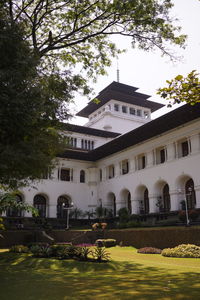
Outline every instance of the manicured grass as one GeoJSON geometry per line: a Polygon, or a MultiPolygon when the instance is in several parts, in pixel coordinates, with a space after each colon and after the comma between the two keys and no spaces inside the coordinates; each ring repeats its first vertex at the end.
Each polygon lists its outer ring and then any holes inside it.
{"type": "Polygon", "coordinates": [[[42,259],[34,258],[26,254],[21,255],[5,252],[0,252],[0,300],[48,300],[89,299],[93,300],[100,299],[129,299],[140,300],[153,299],[157,300],[180,299],[186,300],[199,299],[200,287],[200,259],[183,258],[183,259],[162,257],[161,255],[140,254],[136,253],[136,249],[129,247],[116,247],[107,249],[111,253],[112,261],[108,263],[81,262],[70,260],[42,259]]]}

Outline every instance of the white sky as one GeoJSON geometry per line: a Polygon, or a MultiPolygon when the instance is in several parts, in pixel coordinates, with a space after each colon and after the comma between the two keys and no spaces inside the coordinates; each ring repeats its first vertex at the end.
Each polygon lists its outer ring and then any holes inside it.
{"type": "MultiPolygon", "coordinates": [[[[187,34],[188,38],[186,42],[187,46],[185,50],[181,49],[178,47],[171,49],[179,56],[183,58],[176,63],[172,63],[167,57],[162,57],[159,50],[152,52],[145,52],[141,50],[131,48],[131,40],[126,38],[121,37],[117,39],[118,45],[128,49],[125,54],[120,55],[119,59],[120,81],[122,83],[138,87],[138,92],[144,93],[152,96],[149,100],[160,102],[164,102],[156,93],[157,89],[160,87],[166,86],[165,81],[173,78],[179,74],[186,75],[194,69],[200,72],[200,0],[173,0],[175,5],[171,13],[171,15],[179,19],[179,24],[182,28],[182,33],[187,34]]],[[[103,89],[113,81],[117,81],[116,68],[117,70],[117,63],[114,59],[112,66],[107,71],[109,76],[99,77],[97,83],[93,85],[96,95],[103,89]]],[[[87,105],[88,99],[78,95],[73,108],[75,114],[77,112],[87,105]]],[[[82,125],[87,122],[86,118],[77,117],[69,121],[72,123],[82,125]]],[[[154,114],[154,118],[170,110],[169,108],[165,108],[154,114]]]]}

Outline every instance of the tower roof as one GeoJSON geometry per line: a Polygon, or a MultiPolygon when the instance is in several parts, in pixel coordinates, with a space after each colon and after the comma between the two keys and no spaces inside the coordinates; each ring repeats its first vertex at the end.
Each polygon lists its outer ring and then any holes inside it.
{"type": "Polygon", "coordinates": [[[148,100],[147,100],[150,96],[145,94],[136,92],[138,88],[128,85],[113,81],[112,83],[102,90],[96,98],[99,100],[98,103],[94,99],[89,102],[87,106],[77,113],[77,116],[87,117],[92,113],[111,100],[115,100],[139,106],[144,107],[151,109],[151,113],[163,107],[165,105],[148,100]]]}

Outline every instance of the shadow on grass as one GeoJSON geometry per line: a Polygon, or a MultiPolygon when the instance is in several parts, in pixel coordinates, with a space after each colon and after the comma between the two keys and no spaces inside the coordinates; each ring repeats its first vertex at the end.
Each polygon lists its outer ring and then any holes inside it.
{"type": "Polygon", "coordinates": [[[151,299],[182,299],[186,300],[199,299],[200,283],[200,273],[192,272],[179,273],[173,272],[163,268],[149,267],[137,263],[121,262],[97,263],[79,262],[71,260],[42,259],[34,258],[26,254],[21,255],[10,253],[0,253],[0,280],[1,300],[9,299],[16,300],[37,300],[35,299],[43,300],[90,299],[123,299],[132,299],[136,300],[151,299]]]}

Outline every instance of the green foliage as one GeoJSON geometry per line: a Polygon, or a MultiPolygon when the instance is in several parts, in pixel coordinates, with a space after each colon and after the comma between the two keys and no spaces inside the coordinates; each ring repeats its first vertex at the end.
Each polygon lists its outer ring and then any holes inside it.
{"type": "Polygon", "coordinates": [[[15,245],[11,247],[9,251],[11,252],[18,253],[28,253],[29,252],[29,248],[27,246],[21,245],[15,245]]]}
{"type": "Polygon", "coordinates": [[[56,251],[56,255],[54,255],[60,259],[69,259],[74,257],[75,255],[76,257],[76,246],[70,245],[58,245],[56,251]]]}
{"type": "Polygon", "coordinates": [[[141,248],[137,250],[138,253],[145,254],[161,254],[162,250],[157,248],[151,247],[143,247],[145,248],[141,248]]]}
{"type": "Polygon", "coordinates": [[[97,246],[98,247],[103,247],[107,248],[116,246],[116,240],[114,239],[99,239],[95,241],[95,243],[97,246]]]}
{"type": "Polygon", "coordinates": [[[119,219],[120,223],[127,223],[130,219],[130,214],[127,208],[125,207],[122,208],[118,210],[119,219]]]}
{"type": "Polygon", "coordinates": [[[82,247],[77,247],[76,250],[76,256],[79,260],[83,261],[87,261],[88,260],[88,256],[92,253],[92,250],[88,247],[84,247],[84,246],[82,247]]]}
{"type": "Polygon", "coordinates": [[[56,154],[62,150],[64,145],[64,139],[57,133],[60,127],[58,118],[61,118],[63,101],[64,101],[61,91],[66,93],[66,88],[64,83],[64,79],[59,78],[56,74],[50,75],[44,75],[38,70],[39,58],[34,54],[25,40],[23,30],[19,24],[11,23],[6,19],[1,19],[1,11],[0,13],[0,51],[1,55],[0,66],[0,160],[1,167],[0,176],[0,185],[6,186],[6,188],[15,189],[21,185],[30,184],[30,181],[42,178],[47,169],[51,170],[53,166],[52,161],[56,154]]]}
{"type": "Polygon", "coordinates": [[[104,247],[95,247],[92,252],[93,257],[95,258],[97,262],[102,262],[109,261],[110,257],[110,255],[104,247]]]}
{"type": "Polygon", "coordinates": [[[82,210],[78,208],[75,208],[71,210],[70,213],[70,218],[72,218],[76,220],[80,218],[82,215],[83,217],[83,211],[82,210]]]}
{"type": "Polygon", "coordinates": [[[17,201],[16,196],[17,193],[15,192],[11,193],[1,193],[0,196],[0,214],[10,208],[23,211],[31,212],[33,216],[38,216],[38,210],[32,206],[27,204],[22,201],[22,202],[17,201]]]}
{"type": "Polygon", "coordinates": [[[186,77],[181,76],[183,75],[178,75],[173,79],[169,81],[168,79],[166,82],[168,87],[160,88],[157,93],[163,98],[168,101],[170,101],[168,105],[169,107],[173,104],[184,102],[189,103],[187,104],[193,105],[196,103],[200,102],[200,83],[199,72],[198,74],[196,70],[191,71],[186,77]]]}
{"type": "Polygon", "coordinates": [[[35,246],[31,246],[30,250],[34,257],[43,258],[51,257],[52,255],[52,250],[50,246],[48,245],[44,246],[40,245],[33,245],[35,246]]]}
{"type": "Polygon", "coordinates": [[[165,54],[169,54],[166,50],[169,43],[180,45],[184,44],[185,36],[178,34],[180,28],[174,25],[169,16],[170,11],[173,5],[171,0],[159,1],[144,0],[141,5],[141,0],[131,1],[95,1],[91,0],[83,1],[47,1],[40,0],[30,1],[6,0],[0,2],[0,51],[1,55],[0,68],[0,158],[1,169],[0,174],[0,184],[9,186],[12,190],[19,186],[28,184],[34,180],[42,178],[47,169],[51,170],[54,166],[53,162],[56,155],[64,150],[65,142],[58,132],[63,128],[58,122],[69,118],[68,103],[73,99],[75,91],[80,91],[85,95],[90,92],[88,78],[96,79],[97,74],[105,75],[107,67],[111,65],[111,57],[117,56],[120,52],[108,38],[113,35],[130,36],[132,41],[132,45],[148,51],[156,46],[165,54]]]}
{"type": "Polygon", "coordinates": [[[5,227],[3,223],[3,219],[1,217],[0,220],[0,230],[5,230],[5,227]]]}
{"type": "Polygon", "coordinates": [[[200,247],[192,244],[183,244],[173,248],[167,248],[162,250],[162,256],[172,257],[187,258],[200,258],[200,247]]]}
{"type": "Polygon", "coordinates": [[[130,37],[133,47],[137,46],[142,49],[149,50],[156,47],[160,49],[163,54],[169,54],[166,49],[168,48],[168,44],[183,45],[185,39],[185,35],[179,35],[180,27],[173,25],[176,21],[169,16],[173,3],[171,0],[157,1],[145,0],[141,2],[140,0],[130,1],[110,0],[98,1],[91,0],[83,1],[78,1],[74,0],[61,2],[55,1],[45,1],[41,0],[31,1],[26,0],[21,2],[17,0],[10,0],[4,8],[9,18],[13,22],[22,22],[25,32],[25,39],[27,39],[35,52],[48,67],[56,69],[57,65],[62,65],[70,71],[75,72],[76,65],[80,71],[85,72],[89,75],[94,77],[98,74],[105,75],[105,67],[112,65],[110,57],[114,57],[120,52],[109,38],[113,35],[120,35],[126,37],[130,37]]]}
{"type": "MultiPolygon", "coordinates": [[[[190,219],[193,221],[197,220],[199,216],[199,212],[196,210],[189,210],[188,213],[189,220],[190,219]]],[[[186,212],[185,210],[181,210],[180,212],[179,210],[178,216],[180,221],[185,222],[186,222],[186,212]]]]}

